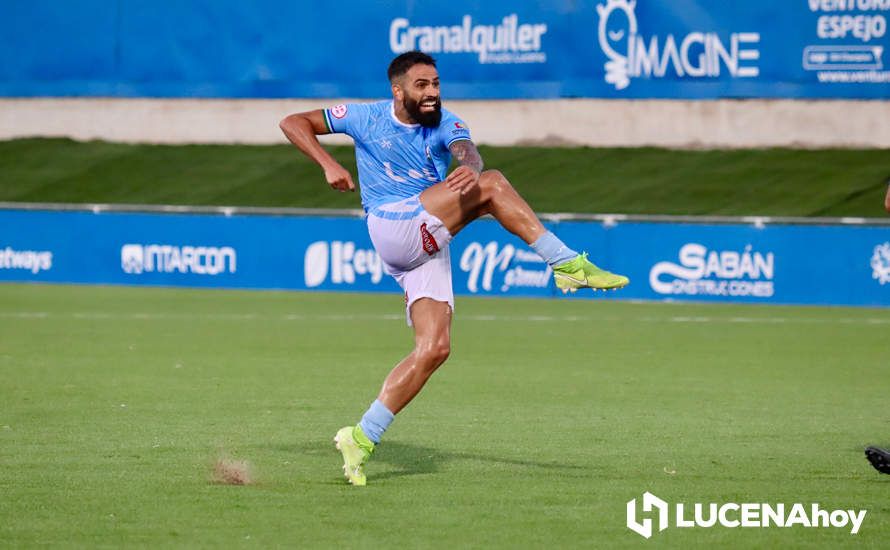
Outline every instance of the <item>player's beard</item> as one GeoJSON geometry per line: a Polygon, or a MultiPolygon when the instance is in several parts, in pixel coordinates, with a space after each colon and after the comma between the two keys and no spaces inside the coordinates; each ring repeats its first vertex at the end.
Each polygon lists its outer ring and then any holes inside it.
{"type": "Polygon", "coordinates": [[[420,102],[412,99],[406,96],[403,101],[403,105],[407,113],[418,123],[423,127],[434,128],[439,126],[442,117],[441,108],[441,99],[437,98],[434,110],[429,112],[422,112],[420,109],[420,102]]]}

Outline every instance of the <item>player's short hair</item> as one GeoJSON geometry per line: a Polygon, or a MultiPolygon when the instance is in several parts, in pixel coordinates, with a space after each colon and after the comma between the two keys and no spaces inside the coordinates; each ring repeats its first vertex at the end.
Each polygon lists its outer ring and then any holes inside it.
{"type": "Polygon", "coordinates": [[[436,67],[436,62],[434,58],[427,54],[419,51],[410,51],[399,55],[392,60],[388,68],[388,77],[391,82],[407,73],[410,68],[417,64],[422,64],[436,67]]]}

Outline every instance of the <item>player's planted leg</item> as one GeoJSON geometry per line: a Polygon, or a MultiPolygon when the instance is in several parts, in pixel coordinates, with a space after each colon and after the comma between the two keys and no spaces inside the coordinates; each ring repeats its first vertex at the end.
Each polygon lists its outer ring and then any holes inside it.
{"type": "Polygon", "coordinates": [[[378,398],[390,410],[395,414],[401,411],[418,393],[435,370],[446,361],[450,353],[450,329],[452,314],[450,304],[426,298],[420,298],[411,305],[411,317],[415,332],[415,346],[412,352],[395,367],[386,378],[378,398]]]}
{"type": "Polygon", "coordinates": [[[532,209],[513,187],[502,173],[496,170],[489,170],[481,173],[477,185],[459,194],[450,188],[443,182],[426,189],[420,196],[424,208],[443,222],[453,236],[470,222],[485,214],[491,214],[506,229],[523,240],[552,267],[557,287],[566,292],[575,291],[579,288],[616,289],[628,285],[628,277],[611,273],[598,267],[587,259],[587,254],[580,254],[568,247],[554,234],[546,230],[532,209]]]}
{"type": "Polygon", "coordinates": [[[436,369],[444,363],[450,353],[450,337],[451,309],[450,304],[422,297],[411,305],[411,317],[415,332],[415,347],[409,355],[396,365],[385,380],[377,399],[365,413],[358,425],[340,429],[335,437],[335,443],[344,460],[344,474],[352,485],[362,486],[366,484],[364,466],[394,418],[419,392],[436,369]]]}

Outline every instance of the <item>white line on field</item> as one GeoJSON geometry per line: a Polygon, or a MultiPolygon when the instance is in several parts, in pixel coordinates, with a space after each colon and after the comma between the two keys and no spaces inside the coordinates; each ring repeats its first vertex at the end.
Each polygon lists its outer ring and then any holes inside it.
{"type": "MultiPolygon", "coordinates": [[[[0,311],[0,318],[13,319],[59,319],[70,318],[82,320],[185,320],[193,319],[235,321],[404,321],[404,313],[378,314],[305,314],[299,313],[277,314],[247,313],[153,313],[140,312],[126,313],[93,311],[89,312],[52,312],[30,311],[8,312],[0,311]]],[[[658,317],[648,316],[632,318],[613,316],[609,317],[568,315],[561,316],[541,315],[487,315],[470,314],[462,315],[458,312],[455,316],[458,321],[499,322],[539,322],[630,321],[653,323],[678,323],[697,324],[720,323],[747,324],[832,324],[885,325],[890,324],[890,318],[828,318],[806,317],[798,318],[776,317],[741,317],[679,316],[658,317]]]]}

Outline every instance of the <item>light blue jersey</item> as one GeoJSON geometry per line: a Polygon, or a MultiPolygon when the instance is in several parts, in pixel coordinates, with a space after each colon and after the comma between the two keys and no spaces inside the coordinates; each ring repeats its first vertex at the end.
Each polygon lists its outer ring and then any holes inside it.
{"type": "Polygon", "coordinates": [[[427,128],[417,124],[406,124],[398,120],[394,113],[393,100],[373,103],[361,104],[342,104],[324,110],[325,121],[330,131],[349,134],[354,140],[363,208],[368,212],[377,209],[382,205],[415,196],[427,188],[445,179],[451,160],[450,146],[454,141],[471,139],[469,130],[463,122],[443,107],[440,125],[436,128],[427,128]]]}

